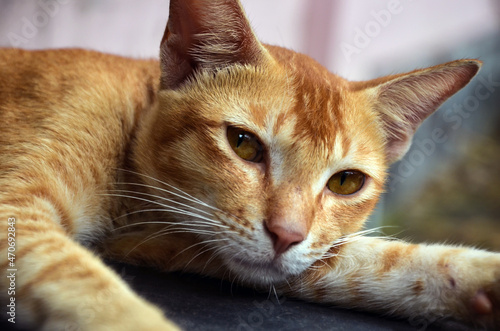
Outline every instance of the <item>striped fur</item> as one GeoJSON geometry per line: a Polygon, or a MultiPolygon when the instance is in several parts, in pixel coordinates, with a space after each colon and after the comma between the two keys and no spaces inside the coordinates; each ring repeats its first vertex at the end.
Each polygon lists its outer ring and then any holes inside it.
{"type": "MultiPolygon", "coordinates": [[[[172,1],[169,22],[162,41],[160,62],[129,59],[82,50],[31,51],[0,49],[0,215],[2,231],[8,232],[7,219],[15,219],[17,276],[15,297],[20,320],[50,331],[77,327],[81,330],[175,330],[159,310],[138,297],[100,261],[100,255],[131,263],[158,266],[166,271],[185,270],[266,287],[270,285],[288,295],[312,301],[392,314],[400,317],[450,318],[493,327],[500,327],[500,254],[465,248],[417,245],[363,236],[362,226],[382,194],[388,166],[404,155],[419,124],[445,100],[468,83],[480,68],[480,61],[461,60],[426,69],[364,82],[350,82],[330,73],[309,57],[278,47],[261,44],[254,35],[237,0],[172,1]],[[239,158],[226,139],[227,126],[236,126],[256,135],[265,149],[262,162],[254,163],[239,158]],[[344,170],[359,170],[367,176],[362,189],[344,197],[330,191],[326,185],[332,175],[344,170]]],[[[2,277],[2,295],[7,294],[8,278],[2,277]]],[[[7,271],[9,262],[3,253],[0,267],[7,271]]],[[[9,243],[3,237],[0,247],[6,253],[9,243]]]]}

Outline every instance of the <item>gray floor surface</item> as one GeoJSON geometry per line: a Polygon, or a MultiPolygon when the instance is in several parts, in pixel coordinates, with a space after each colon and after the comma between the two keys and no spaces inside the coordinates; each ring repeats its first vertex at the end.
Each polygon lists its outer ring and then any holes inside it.
{"type": "MultiPolygon", "coordinates": [[[[406,320],[398,320],[372,314],[324,306],[272,295],[241,287],[223,281],[196,276],[176,273],[170,274],[159,272],[153,269],[113,263],[109,264],[138,292],[144,297],[164,309],[166,315],[187,331],[224,330],[246,331],[261,330],[337,330],[355,331],[368,330],[378,331],[402,330],[444,330],[463,331],[471,329],[450,321],[428,321],[420,319],[406,320]]],[[[16,330],[11,323],[7,323],[5,318],[0,323],[0,330],[16,330]]]]}

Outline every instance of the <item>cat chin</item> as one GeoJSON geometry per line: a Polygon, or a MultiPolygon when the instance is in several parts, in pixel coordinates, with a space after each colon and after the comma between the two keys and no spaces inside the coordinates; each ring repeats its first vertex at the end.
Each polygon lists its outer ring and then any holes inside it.
{"type": "Polygon", "coordinates": [[[293,270],[296,268],[284,267],[284,262],[279,259],[268,262],[257,262],[236,258],[232,258],[228,261],[226,261],[226,265],[235,276],[246,283],[250,283],[253,285],[264,285],[275,284],[283,282],[290,277],[295,276],[304,270],[293,270]]]}

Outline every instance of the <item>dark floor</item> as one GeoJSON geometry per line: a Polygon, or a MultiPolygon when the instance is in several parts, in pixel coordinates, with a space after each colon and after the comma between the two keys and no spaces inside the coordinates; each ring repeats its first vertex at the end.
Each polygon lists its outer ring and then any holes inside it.
{"type": "MultiPolygon", "coordinates": [[[[379,331],[394,330],[448,330],[458,331],[470,330],[457,324],[448,322],[445,326],[432,324],[423,320],[400,321],[369,314],[323,306],[280,297],[270,296],[247,289],[218,280],[202,278],[194,275],[168,274],[157,272],[151,269],[118,264],[112,264],[113,268],[138,292],[144,297],[161,307],[166,311],[167,316],[180,325],[183,329],[191,331],[200,330],[233,330],[237,331],[268,330],[342,330],[350,331],[363,330],[375,330],[379,331]]],[[[15,330],[4,318],[0,323],[0,330],[15,330]]]]}

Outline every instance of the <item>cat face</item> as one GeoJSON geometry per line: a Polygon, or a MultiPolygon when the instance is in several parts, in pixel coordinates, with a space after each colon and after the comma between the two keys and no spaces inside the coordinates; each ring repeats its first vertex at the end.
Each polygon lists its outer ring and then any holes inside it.
{"type": "Polygon", "coordinates": [[[249,273],[260,279],[275,279],[300,272],[324,255],[340,236],[357,231],[374,206],[382,189],[386,167],[382,136],[374,116],[343,80],[330,74],[306,56],[296,55],[284,49],[271,48],[277,58],[284,57],[287,61],[270,63],[264,67],[235,66],[211,75],[201,75],[178,90],[160,92],[160,111],[151,123],[149,140],[154,156],[148,173],[215,207],[217,211],[209,211],[218,223],[211,230],[220,234],[206,236],[205,240],[216,238],[229,267],[239,273],[249,273]],[[359,172],[360,176],[344,174],[343,188],[353,181],[353,192],[343,192],[333,186],[342,179],[340,174],[346,170],[359,172]],[[307,65],[309,70],[300,70],[307,65]],[[245,154],[242,147],[250,151],[245,154]]]}
{"type": "Polygon", "coordinates": [[[257,41],[237,1],[173,1],[169,21],[162,44],[162,90],[158,93],[159,105],[144,121],[138,137],[136,162],[141,172],[175,187],[184,193],[176,196],[166,192],[164,197],[183,204],[182,212],[173,210],[167,217],[181,224],[215,252],[227,268],[239,276],[258,283],[276,282],[302,272],[324,256],[334,253],[335,246],[346,240],[346,236],[358,231],[374,207],[382,191],[388,165],[404,154],[418,125],[450,95],[465,84],[478,70],[478,62],[464,61],[368,82],[352,83],[335,76],[308,57],[282,48],[262,45],[257,41]]]}

